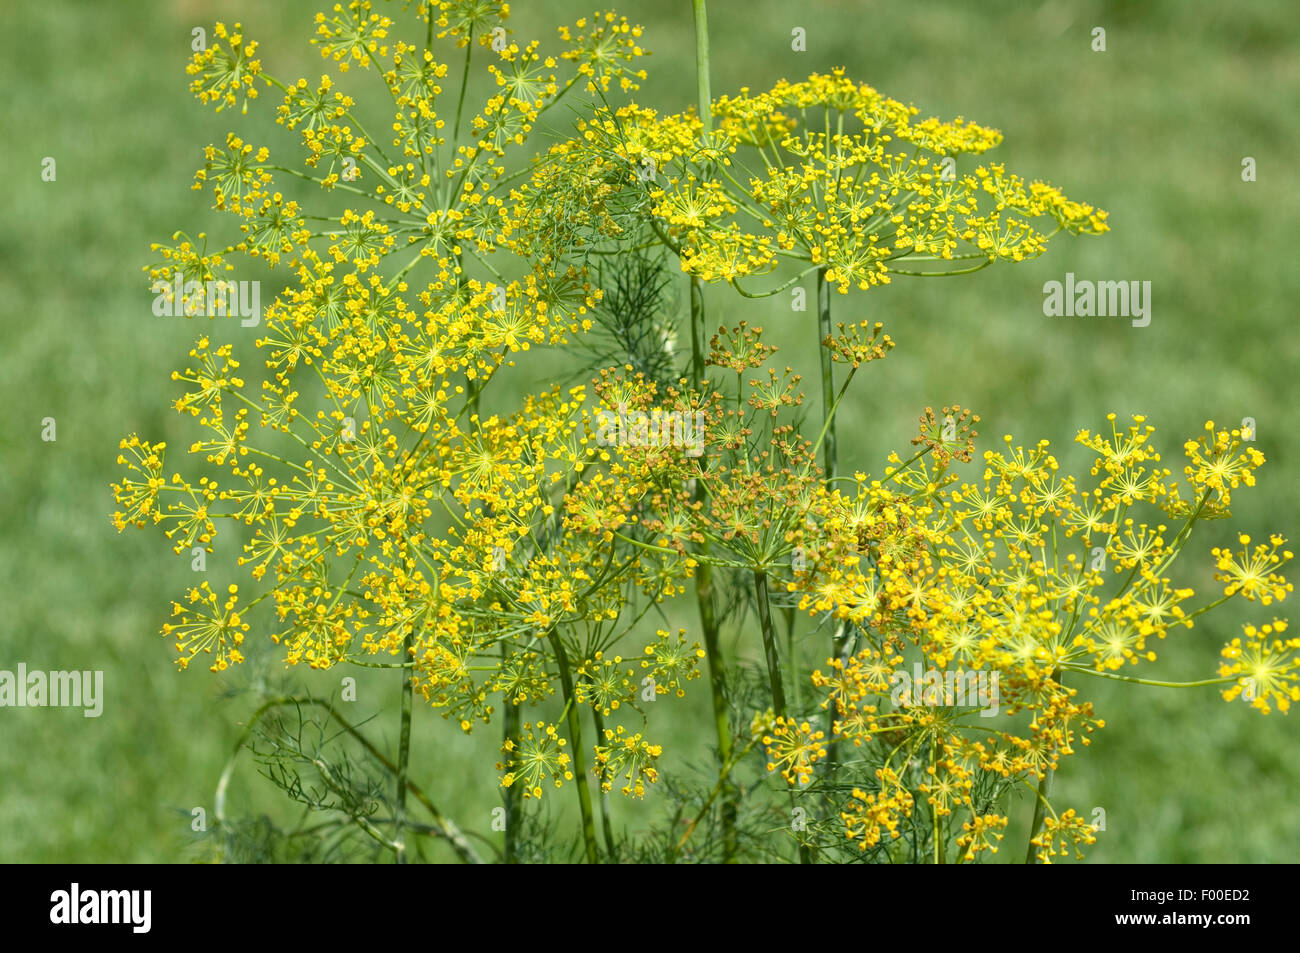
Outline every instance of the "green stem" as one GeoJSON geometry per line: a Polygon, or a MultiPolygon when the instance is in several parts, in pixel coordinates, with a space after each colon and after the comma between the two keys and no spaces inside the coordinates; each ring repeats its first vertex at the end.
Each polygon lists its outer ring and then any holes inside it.
{"type": "Polygon", "coordinates": [[[836,476],[837,452],[836,429],[833,414],[835,400],[832,353],[824,343],[831,335],[830,287],[826,279],[826,267],[817,271],[818,345],[821,368],[822,406],[825,436],[823,446],[823,455],[825,478],[828,483],[836,476]]]}
{"type": "MultiPolygon", "coordinates": [[[[824,478],[828,487],[837,475],[837,452],[836,417],[839,403],[848,384],[848,379],[839,395],[835,395],[832,353],[825,343],[831,334],[830,286],[826,279],[826,267],[817,269],[818,347],[821,375],[823,420],[822,439],[824,478]]],[[[828,783],[827,802],[829,806],[830,788],[838,759],[839,747],[834,731],[834,714],[832,710],[831,739],[827,749],[826,776],[828,783]]],[[[846,620],[838,620],[832,632],[832,657],[844,660],[848,644],[846,620]]]]}
{"type": "Polygon", "coordinates": [[[1054,772],[1049,765],[1040,781],[1036,790],[1036,804],[1024,864],[1031,865],[1036,864],[1035,846],[1032,841],[1038,835],[1044,820],[1054,772]]]}
{"type": "MultiPolygon", "coordinates": [[[[932,836],[933,844],[934,861],[936,865],[943,865],[945,861],[941,823],[941,819],[937,804],[932,804],[931,808],[933,832],[932,836]]],[[[930,747],[930,764],[933,769],[936,759],[937,751],[936,746],[932,740],[930,747]]]]}
{"type": "Polygon", "coordinates": [[[760,624],[775,716],[786,717],[787,711],[780,662],[777,650],[775,633],[770,611],[767,574],[763,571],[754,571],[754,581],[758,615],[760,624]]]}
{"type": "MultiPolygon", "coordinates": [[[[725,692],[725,675],[718,622],[714,606],[712,568],[702,561],[697,567],[694,579],[697,605],[704,637],[709,669],[711,696],[719,758],[724,770],[718,782],[722,785],[722,818],[724,863],[735,863],[737,851],[736,823],[738,791],[727,778],[733,750],[725,692]]],[[[712,129],[707,8],[705,0],[692,0],[696,46],[697,102],[705,140],[711,138],[712,129]]],[[[692,275],[690,289],[692,359],[691,374],[692,388],[699,394],[705,382],[705,362],[703,281],[692,275]]],[[[695,500],[703,505],[705,493],[702,480],[697,480],[695,500]]]]}
{"type": "MultiPolygon", "coordinates": [[[[504,848],[504,863],[513,864],[518,862],[517,849],[518,839],[517,828],[521,818],[521,806],[522,784],[513,784],[503,790],[505,815],[504,848]]],[[[519,738],[521,721],[520,706],[507,696],[503,700],[504,709],[503,718],[503,742],[519,738]]]]}
{"type": "MultiPolygon", "coordinates": [[[[1054,772],[1049,759],[1037,788],[1035,807],[1024,864],[1031,865],[1036,863],[1034,838],[1038,836],[1045,818],[1054,772]]],[[[1058,683],[1062,685],[1062,673],[1058,670],[1049,677],[1058,683]]]]}
{"type": "Polygon", "coordinates": [[[459,131],[469,78],[473,44],[473,33],[472,29],[466,34],[466,54],[463,66],[461,84],[453,128],[453,149],[452,162],[454,162],[456,149],[459,145],[459,131]]]}
{"type": "Polygon", "coordinates": [[[571,742],[573,746],[572,757],[582,820],[584,846],[588,863],[600,864],[596,838],[594,817],[585,761],[585,751],[582,738],[580,714],[575,696],[568,657],[557,629],[551,628],[549,639],[556,658],[567,709],[567,721],[571,742]]]}
{"type": "MultiPolygon", "coordinates": [[[[726,680],[719,628],[714,609],[712,567],[701,562],[696,568],[695,579],[696,598],[704,636],[709,673],[711,701],[719,760],[724,767],[720,782],[729,774],[733,749],[726,697],[726,680]]],[[[724,785],[722,806],[723,854],[725,863],[734,863],[737,851],[736,819],[737,815],[737,791],[732,783],[724,785]]]]}
{"type": "Polygon", "coordinates": [[[707,139],[712,133],[710,80],[710,66],[707,21],[707,5],[705,0],[692,0],[696,45],[697,91],[699,115],[703,126],[703,130],[707,139]]]}
{"type": "MultiPolygon", "coordinates": [[[[787,654],[792,668],[797,674],[800,670],[799,659],[795,642],[795,610],[793,606],[787,606],[782,611],[785,621],[787,636],[787,654]]],[[[800,689],[801,680],[796,677],[793,684],[794,692],[794,703],[796,710],[803,710],[800,689]]]]}
{"type": "MultiPolygon", "coordinates": [[[[827,746],[827,756],[825,764],[825,795],[823,802],[828,811],[832,810],[835,778],[838,766],[840,746],[835,723],[836,710],[833,704],[828,710],[828,732],[830,740],[827,746]]],[[[832,643],[833,657],[847,663],[849,640],[847,632],[847,623],[841,619],[832,635],[832,643]]]]}
{"type": "MultiPolygon", "coordinates": [[[[606,770],[602,770],[599,778],[600,786],[600,811],[603,837],[607,855],[612,859],[615,854],[615,842],[612,827],[609,796],[606,790],[606,785],[608,781],[608,774],[606,770]]],[[[594,724],[598,743],[603,743],[605,739],[605,726],[603,716],[593,701],[592,711],[594,724]]]]}
{"type": "MultiPolygon", "coordinates": [[[[412,711],[413,684],[411,675],[402,669],[401,717],[397,777],[397,789],[394,816],[394,834],[393,839],[396,845],[396,864],[407,864],[407,857],[404,833],[404,827],[406,819],[406,802],[410,746],[412,711]]],[[[403,642],[403,658],[410,657],[412,647],[413,631],[408,630],[403,642]]]]}
{"type": "Polygon", "coordinates": [[[698,392],[705,378],[704,362],[705,358],[704,326],[705,316],[702,281],[697,277],[692,275],[690,283],[690,304],[692,355],[691,380],[693,388],[698,392]]]}
{"type": "MultiPolygon", "coordinates": [[[[774,714],[783,718],[787,715],[787,705],[784,690],[782,673],[768,594],[768,579],[765,571],[755,570],[754,579],[758,615],[763,641],[772,697],[774,714]]],[[[812,862],[812,849],[800,841],[799,848],[800,864],[808,864],[812,862]]],[[[793,808],[796,800],[796,791],[790,790],[790,801],[793,808]]]]}

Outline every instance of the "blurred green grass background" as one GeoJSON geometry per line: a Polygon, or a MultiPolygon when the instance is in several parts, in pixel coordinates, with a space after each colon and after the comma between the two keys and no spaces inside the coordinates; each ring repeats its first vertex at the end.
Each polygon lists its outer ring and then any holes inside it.
{"type": "MultiPolygon", "coordinates": [[[[991,158],[1109,211],[1112,232],[1100,240],[1057,240],[1042,259],[957,280],[910,281],[835,301],[837,320],[883,319],[899,348],[859,380],[841,428],[841,465],[878,472],[888,450],[905,447],[922,408],[957,402],[982,414],[982,447],[1011,432],[1024,442],[1047,436],[1069,462],[1074,432],[1103,424],[1106,413],[1147,413],[1176,468],[1181,441],[1210,417],[1220,423],[1255,417],[1267,462],[1256,489],[1239,497],[1236,524],[1256,536],[1296,534],[1296,489],[1300,271],[1294,266],[1300,193],[1297,183],[1300,21],[1293,2],[968,2],[714,0],[710,5],[714,95],[844,65],[852,76],[940,117],[959,115],[1002,129],[1007,141],[991,158]],[[1153,323],[1043,317],[1041,286],[1072,271],[1080,278],[1151,280],[1153,323]],[[1242,157],[1258,160],[1258,182],[1241,182],[1242,157]],[[1107,29],[1107,52],[1090,50],[1092,27],[1107,29]],[[807,29],[807,53],[789,48],[794,26],[807,29]]],[[[6,5],[0,15],[6,148],[0,154],[0,178],[9,188],[0,236],[0,372],[5,398],[0,444],[0,569],[6,613],[0,632],[0,668],[104,669],[108,694],[103,718],[85,719],[77,710],[0,709],[0,861],[175,861],[190,857],[190,808],[206,806],[251,702],[227,690],[270,673],[215,678],[200,667],[179,675],[157,627],[192,574],[155,533],[115,533],[108,520],[118,438],[131,430],[182,448],[192,439],[168,405],[175,395],[168,376],[193,341],[191,326],[153,317],[142,266],[151,242],[211,225],[205,196],[188,190],[205,146],[241,124],[194,103],[184,77],[191,27],[241,20],[270,73],[316,78],[324,66],[307,42],[316,3],[195,0],[146,3],[55,1],[6,5]],[[58,441],[41,442],[40,420],[56,417],[58,441]],[[57,159],[57,182],[40,181],[42,157],[57,159]]],[[[1087,685],[1107,726],[1057,777],[1059,804],[1107,811],[1107,828],[1089,854],[1090,861],[1253,862],[1294,860],[1300,841],[1300,769],[1294,721],[1223,703],[1214,691],[1087,685]]],[[[484,829],[497,796],[491,766],[496,728],[468,737],[425,711],[417,723],[414,775],[462,825],[484,829]]],[[[677,0],[619,9],[646,28],[650,75],[639,101],[673,111],[694,102],[690,3],[677,0]]],[[[786,297],[747,302],[719,287],[708,296],[713,318],[765,326],[816,394],[813,313],[791,315],[786,297]]],[[[1167,643],[1152,678],[1209,678],[1221,644],[1247,615],[1228,613],[1167,643]]],[[[591,11],[587,2],[515,3],[511,26],[519,36],[552,39],[554,26],[591,11]]],[[[359,710],[378,712],[373,737],[392,746],[396,687],[363,675],[359,710]]],[[[706,739],[679,728],[662,742],[680,758],[699,760],[706,739]]],[[[1210,523],[1187,559],[1203,568],[1227,527],[1210,523]]],[[[245,763],[235,787],[255,805],[267,787],[245,763]]],[[[306,678],[321,695],[337,689],[337,671],[306,678]]],[[[1024,843],[1009,836],[1002,859],[1019,859],[1024,843]]],[[[252,108],[270,114],[278,99],[266,93],[252,108]]]]}

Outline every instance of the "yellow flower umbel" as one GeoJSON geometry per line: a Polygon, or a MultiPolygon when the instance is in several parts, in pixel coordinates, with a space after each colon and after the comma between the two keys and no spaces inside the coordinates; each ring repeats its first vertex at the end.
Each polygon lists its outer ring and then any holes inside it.
{"type": "MultiPolygon", "coordinates": [[[[663,116],[635,105],[607,111],[580,125],[580,137],[552,152],[553,165],[593,170],[641,194],[659,236],[680,258],[683,270],[706,281],[735,281],[775,271],[780,263],[805,263],[805,273],[817,270],[842,293],[888,283],[893,275],[953,274],[974,271],[998,261],[1020,262],[1039,256],[1055,233],[1098,234],[1107,231],[1106,213],[1066,198],[1058,189],[1041,182],[1027,182],[994,162],[959,175],[954,156],[983,153],[1001,143],[1001,133],[963,120],[916,119],[917,111],[835,71],[798,82],[781,81],[768,92],[722,97],[712,103],[713,131],[707,136],[699,117],[692,112],[663,116]]],[[[590,198],[612,206],[613,196],[591,194],[590,198]]]]}
{"type": "Polygon", "coordinates": [[[573,780],[569,755],[563,750],[567,745],[567,740],[559,734],[555,725],[537,721],[537,724],[524,723],[522,737],[517,744],[514,739],[508,739],[501,750],[505,758],[503,766],[506,770],[501,780],[502,787],[509,787],[517,783],[522,784],[525,798],[541,798],[547,781],[559,789],[564,782],[573,780]]]}
{"type": "Polygon", "coordinates": [[[214,26],[214,36],[218,41],[208,48],[196,53],[187,68],[188,73],[196,77],[191,84],[191,90],[203,103],[215,103],[218,112],[227,107],[242,103],[242,111],[246,114],[249,101],[257,99],[256,81],[261,74],[261,62],[254,58],[258,44],[254,41],[245,42],[240,24],[236,23],[232,31],[221,21],[214,26]]]}
{"type": "Polygon", "coordinates": [[[601,777],[602,791],[611,791],[615,779],[621,778],[626,781],[620,791],[625,795],[640,798],[644,796],[646,782],[655,783],[658,779],[658,770],[652,766],[662,753],[662,746],[650,744],[644,740],[641,732],[631,734],[621,725],[614,729],[606,729],[604,734],[606,745],[596,745],[596,768],[601,777]]]}
{"type": "Polygon", "coordinates": [[[767,766],[769,772],[779,771],[788,784],[806,784],[811,781],[813,767],[818,760],[825,757],[826,749],[824,744],[825,732],[814,728],[809,721],[799,722],[779,715],[774,721],[770,731],[761,738],[769,759],[767,766]]]}
{"type": "Polygon", "coordinates": [[[1235,638],[1223,648],[1219,674],[1226,679],[1235,679],[1234,684],[1223,692],[1224,699],[1232,701],[1240,696],[1264,714],[1270,713],[1274,704],[1282,713],[1288,713],[1292,701],[1300,701],[1300,638],[1279,637],[1287,628],[1285,621],[1275,620],[1261,626],[1247,625],[1243,628],[1245,639],[1235,638]]]}
{"type": "Polygon", "coordinates": [[[197,99],[224,109],[275,88],[282,98],[264,144],[244,129],[209,147],[194,181],[229,225],[227,242],[210,253],[208,231],[157,246],[147,273],[163,294],[231,275],[238,263],[285,271],[280,290],[257,317],[259,362],[221,327],[201,337],[172,379],[183,386],[173,406],[199,428],[187,466],[164,470],[164,446],[133,437],[123,440],[116,526],[161,524],[176,548],[225,554],[216,538],[245,538],[234,560],[260,589],[242,608],[219,603],[204,583],[163,629],[175,640],[183,666],[200,651],[215,656],[214,671],[241,661],[245,634],[260,630],[290,665],[392,667],[402,677],[404,701],[416,692],[467,733],[501,714],[507,803],[579,777],[585,800],[588,767],[635,798],[655,779],[660,747],[643,741],[642,686],[676,698],[699,673],[700,646],[665,631],[628,666],[616,650],[648,608],[679,591],[690,566],[678,556],[639,549],[646,533],[625,519],[663,461],[632,448],[599,449],[585,387],[551,386],[511,406],[490,405],[493,381],[534,348],[554,347],[589,329],[601,294],[587,266],[589,244],[630,230],[635,208],[596,215],[574,204],[566,227],[547,230],[517,189],[532,131],[572,90],[603,96],[637,86],[641,29],[615,14],[598,13],[558,30],[562,44],[552,53],[510,35],[507,4],[477,0],[414,4],[404,11],[421,19],[408,43],[397,20],[353,0],[316,15],[313,40],[329,72],[286,82],[263,70],[253,43],[222,27],[189,67],[197,99]],[[615,520],[599,506],[602,493],[621,492],[629,504],[615,520]],[[555,722],[519,716],[556,698],[564,707],[555,722]],[[476,68],[491,88],[484,100],[465,95],[476,68]],[[580,716],[596,721],[596,744],[582,741],[580,716]],[[641,726],[605,725],[603,719],[641,714],[641,726]],[[361,93],[381,88],[387,100],[360,108],[361,93]],[[377,73],[379,84],[344,83],[360,71],[377,73]],[[440,58],[444,49],[459,60],[454,71],[440,58]],[[317,187],[315,199],[302,195],[303,181],[317,187]]]}
{"type": "MultiPolygon", "coordinates": [[[[830,514],[795,537],[806,563],[785,585],[806,612],[848,620],[858,651],[829,661],[811,680],[829,717],[830,742],[845,741],[883,761],[880,788],[857,790],[844,809],[845,832],[863,849],[878,846],[894,820],[899,788],[927,804],[937,842],[944,818],[958,810],[967,815],[956,841],[963,861],[993,848],[1005,819],[979,811],[970,793],[981,777],[1036,786],[1103,723],[1077,695],[1087,675],[1160,685],[1174,684],[1119,673],[1156,661],[1156,644],[1236,596],[1266,604],[1284,600],[1292,587],[1276,570],[1292,556],[1279,536],[1255,547],[1243,534],[1238,552],[1214,548],[1223,597],[1191,609],[1192,588],[1173,582],[1172,571],[1201,520],[1228,515],[1225,498],[1233,484],[1249,485],[1262,458],[1208,427],[1208,442],[1188,444],[1191,506],[1179,502],[1179,491],[1142,417],[1105,435],[1082,431],[1076,439],[1096,454],[1091,480],[1063,473],[1047,442],[1024,448],[1007,436],[1004,450],[985,452],[981,479],[963,483],[948,467],[966,453],[934,439],[935,415],[922,416],[921,453],[877,482],[858,475],[855,493],[837,489],[812,512],[830,514]],[[965,701],[896,691],[899,677],[910,677],[917,665],[940,673],[977,672],[998,675],[997,715],[1028,714],[1027,730],[972,721],[989,713],[967,695],[965,701]],[[924,755],[929,765],[911,776],[898,768],[924,755]]],[[[1300,700],[1300,640],[1285,638],[1285,621],[1249,626],[1223,650],[1218,679],[1193,684],[1229,683],[1224,699],[1244,698],[1265,714],[1300,700]]],[[[1093,830],[1070,810],[1058,815],[1045,801],[1031,847],[1041,862],[1093,842],[1093,830]]],[[[780,721],[763,741],[786,765],[790,779],[812,777],[805,751],[812,726],[780,721]]]]}
{"type": "Polygon", "coordinates": [[[214,656],[210,670],[216,672],[225,670],[231,662],[238,663],[244,660],[239,648],[250,627],[236,607],[238,602],[238,587],[234,583],[228,586],[228,598],[222,603],[206,581],[189,590],[187,603],[173,603],[173,615],[181,621],[165,624],[162,629],[163,634],[175,639],[179,666],[184,670],[195,655],[201,652],[214,656]]]}

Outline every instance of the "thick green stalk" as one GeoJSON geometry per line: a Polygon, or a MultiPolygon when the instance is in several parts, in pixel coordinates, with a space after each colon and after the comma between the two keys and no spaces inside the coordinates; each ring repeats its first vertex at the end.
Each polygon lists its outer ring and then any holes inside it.
{"type": "Polygon", "coordinates": [[[758,616],[760,624],[770,685],[773,701],[773,709],[776,716],[785,718],[787,709],[779,657],[777,649],[775,631],[770,611],[767,574],[763,571],[754,571],[754,581],[758,616]]]}
{"type": "MultiPolygon", "coordinates": [[[[707,21],[707,8],[705,0],[692,0],[696,46],[697,101],[704,139],[709,140],[712,132],[709,52],[707,21]]],[[[694,388],[698,391],[704,378],[703,284],[698,277],[692,275],[691,282],[692,380],[694,388]]]]}
{"type": "MultiPolygon", "coordinates": [[[[707,562],[699,561],[694,576],[695,593],[708,662],[712,705],[719,760],[724,766],[730,762],[732,751],[732,740],[725,694],[725,670],[714,603],[712,568],[707,562]]],[[[704,380],[704,308],[702,284],[698,278],[691,277],[691,293],[692,387],[699,394],[704,380]]],[[[734,784],[728,782],[724,789],[721,807],[724,863],[734,862],[737,848],[736,826],[737,794],[734,784]]],[[[702,481],[697,480],[694,496],[695,501],[702,506],[706,497],[702,481]]],[[[706,541],[701,548],[704,555],[708,555],[708,545],[706,541]]]]}
{"type": "Polygon", "coordinates": [[[826,267],[817,270],[818,344],[818,352],[820,357],[823,419],[825,430],[823,446],[823,463],[825,478],[828,482],[836,476],[837,456],[836,424],[831,415],[835,402],[832,353],[823,343],[831,336],[830,286],[826,279],[826,267]]]}
{"type": "MultiPolygon", "coordinates": [[[[932,825],[932,832],[934,863],[938,865],[945,865],[945,856],[941,817],[939,812],[938,805],[931,805],[932,825]]],[[[937,757],[937,750],[936,746],[932,740],[929,758],[931,770],[933,771],[937,757]]]]}
{"type": "Polygon", "coordinates": [[[795,627],[796,619],[794,606],[787,606],[782,611],[785,621],[787,637],[787,654],[792,670],[797,674],[793,682],[794,694],[794,703],[796,710],[803,710],[801,697],[800,680],[797,676],[799,671],[799,656],[795,641],[795,627]]]}
{"type": "Polygon", "coordinates": [[[691,379],[694,390],[699,391],[705,378],[705,346],[704,331],[705,313],[703,294],[703,284],[698,277],[692,276],[690,282],[690,306],[692,353],[691,379]]]}
{"type": "MultiPolygon", "coordinates": [[[[1044,821],[1054,775],[1054,771],[1049,763],[1045,768],[1036,792],[1035,807],[1024,864],[1036,864],[1035,845],[1031,842],[1039,834],[1044,821]]],[[[1062,675],[1059,670],[1050,677],[1060,684],[1062,680],[1062,675]]]]}
{"type": "Polygon", "coordinates": [[[1035,809],[1024,863],[1029,865],[1036,864],[1036,847],[1032,842],[1034,838],[1038,836],[1044,822],[1047,804],[1050,793],[1054,772],[1049,764],[1039,782],[1036,793],[1035,809]]]}
{"type": "MultiPolygon", "coordinates": [[[[773,703],[773,713],[779,717],[787,716],[787,706],[784,689],[782,671],[777,648],[775,628],[772,618],[768,590],[768,579],[765,571],[754,571],[754,579],[757,610],[763,641],[773,703]]],[[[799,847],[800,864],[812,863],[812,849],[802,843],[799,847]]],[[[793,808],[796,801],[796,792],[790,790],[790,802],[793,808]]]]}
{"type": "MultiPolygon", "coordinates": [[[[712,568],[702,561],[697,567],[694,579],[697,605],[704,636],[709,669],[711,696],[719,758],[726,772],[732,756],[732,741],[725,695],[725,673],[713,595],[712,568]]],[[[709,138],[712,131],[707,6],[705,0],[692,0],[696,47],[697,101],[705,139],[709,138]]],[[[690,286],[692,360],[691,373],[692,388],[699,394],[705,379],[705,359],[703,282],[692,275],[690,286]]],[[[723,862],[734,863],[737,850],[736,822],[737,810],[737,791],[731,781],[726,781],[722,791],[723,862]]],[[[697,502],[704,503],[703,485],[697,485],[695,496],[697,502]]],[[[707,542],[702,549],[707,556],[707,542]]]]}
{"type": "Polygon", "coordinates": [[[552,628],[549,634],[549,639],[557,660],[567,711],[567,721],[572,751],[573,771],[578,792],[586,856],[589,863],[596,864],[600,862],[595,830],[594,817],[585,761],[585,752],[582,736],[580,714],[575,696],[568,658],[558,631],[552,628]]]}
{"type": "MultiPolygon", "coordinates": [[[[606,851],[610,858],[614,858],[615,844],[610,813],[610,799],[605,787],[608,782],[608,771],[602,770],[599,778],[600,786],[600,807],[602,830],[606,851]]],[[[596,732],[597,742],[601,743],[606,740],[604,719],[600,711],[593,702],[592,708],[593,720],[596,732]]]]}
{"type": "Polygon", "coordinates": [[[696,45],[697,91],[699,115],[703,125],[703,130],[706,137],[712,133],[711,112],[710,73],[709,46],[707,24],[707,5],[705,0],[692,0],[696,45]]]}
{"type": "MultiPolygon", "coordinates": [[[[733,749],[725,690],[725,673],[718,625],[714,611],[711,567],[701,562],[697,567],[695,577],[696,597],[704,636],[709,672],[711,700],[719,760],[729,774],[733,749]]],[[[735,862],[737,847],[736,823],[737,811],[737,790],[729,780],[722,790],[721,815],[724,863],[735,862]]]]}
{"type": "MultiPolygon", "coordinates": [[[[838,474],[836,410],[853,375],[851,371],[838,397],[834,390],[834,367],[831,350],[823,344],[832,334],[830,292],[830,285],[826,278],[826,267],[817,270],[818,346],[820,361],[823,404],[823,465],[827,485],[838,474]]],[[[835,626],[832,635],[832,656],[846,662],[849,646],[848,622],[841,619],[835,626]]],[[[827,780],[832,781],[838,762],[839,745],[835,737],[832,710],[830,728],[831,740],[828,746],[827,780]]]]}
{"type": "MultiPolygon", "coordinates": [[[[509,864],[517,863],[518,825],[521,820],[521,808],[522,784],[513,784],[503,790],[505,815],[504,848],[504,863],[509,864]]],[[[520,734],[521,718],[520,707],[507,697],[503,697],[503,742],[513,739],[517,745],[520,734]]]]}
{"type": "MultiPolygon", "coordinates": [[[[402,667],[401,671],[403,679],[401,702],[401,715],[397,779],[397,788],[394,815],[394,841],[396,845],[396,862],[404,865],[407,861],[404,827],[406,820],[406,803],[410,745],[413,690],[411,673],[402,667]]],[[[403,661],[409,660],[414,632],[408,630],[403,643],[403,661]]]]}
{"type": "MultiPolygon", "coordinates": [[[[830,286],[826,279],[826,267],[817,270],[818,346],[821,374],[823,418],[823,465],[827,486],[836,475],[837,465],[836,412],[840,398],[835,396],[832,353],[824,343],[831,335],[830,286]]],[[[830,741],[826,760],[827,804],[830,804],[832,782],[838,761],[839,747],[834,730],[834,710],[830,715],[832,723],[829,727],[830,741]]],[[[843,619],[835,624],[832,634],[832,653],[835,658],[844,659],[849,644],[847,626],[843,619]]]]}

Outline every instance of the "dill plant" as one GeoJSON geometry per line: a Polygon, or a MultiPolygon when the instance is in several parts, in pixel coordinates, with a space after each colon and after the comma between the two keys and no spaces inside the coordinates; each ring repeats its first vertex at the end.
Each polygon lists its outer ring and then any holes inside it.
{"type": "MultiPolygon", "coordinates": [[[[247,636],[269,637],[290,665],[395,669],[400,688],[397,754],[385,753],[334,704],[299,693],[267,691],[233,754],[249,748],[268,778],[313,818],[290,830],[231,818],[224,807],[236,757],[219,780],[216,815],[229,857],[266,860],[408,859],[436,837],[461,860],[971,862],[998,852],[1017,790],[1035,804],[1025,860],[1049,862],[1095,840],[1089,819],[1050,800],[1052,772],[1103,723],[1079,689],[1092,678],[1170,685],[1133,674],[1167,637],[1235,598],[1267,607],[1292,591],[1278,570],[1292,557],[1279,536],[1210,552],[1223,593],[1200,604],[1174,568],[1202,523],[1223,517],[1264,460],[1245,433],[1214,426],[1184,445],[1183,481],[1174,478],[1142,417],[1076,438],[1096,455],[1090,474],[1063,474],[1047,442],[985,450],[975,470],[978,415],[960,406],[924,410],[908,458],[892,454],[879,477],[840,471],[836,415],[857,374],[896,346],[881,322],[833,322],[832,294],[875,293],[896,276],[949,277],[1040,256],[1055,235],[1103,235],[1106,213],[992,163],[957,167],[999,145],[1001,133],[967,121],[930,119],[839,72],[713,98],[704,0],[694,0],[698,106],[672,116],[618,102],[642,81],[640,29],[611,13],[561,28],[558,56],[509,35],[504,3],[406,3],[393,18],[357,0],[317,16],[314,43],[343,77],[374,73],[387,99],[372,113],[333,77],[285,82],[265,73],[238,24],[192,60],[193,92],[220,111],[277,92],[276,122],[299,139],[301,169],[235,133],[210,148],[196,181],[238,225],[238,236],[217,253],[180,232],[147,269],[153,281],[215,281],[241,261],[288,272],[256,343],[265,372],[248,382],[235,343],[199,336],[173,406],[203,432],[190,447],[192,477],[170,472],[164,444],[124,438],[117,526],[160,524],[181,554],[245,529],[238,567],[252,583],[191,587],[164,626],[183,667],[200,656],[217,672],[242,661],[247,636]],[[496,725],[505,832],[461,828],[411,776],[411,730],[416,696],[467,733],[496,725]],[[799,375],[748,323],[712,327],[704,305],[713,285],[750,298],[782,293],[814,278],[820,414],[807,413],[799,375]],[[712,740],[674,777],[646,720],[646,701],[681,694],[707,670],[712,740]],[[896,676],[912,665],[997,673],[1002,719],[988,724],[976,707],[899,701],[896,676]],[[661,412],[705,421],[702,457],[664,440],[601,441],[600,416],[612,408],[653,420],[661,412]],[[492,384],[534,347],[565,356],[575,380],[509,403],[492,384]],[[678,353],[670,260],[689,277],[689,348],[678,353]],[[575,792],[577,831],[558,824],[541,806],[566,786],[575,792]],[[667,624],[663,603],[692,594],[699,623],[684,630],[667,624]],[[653,804],[642,829],[628,832],[612,794],[653,804]],[[565,117],[573,132],[528,153],[538,125],[565,117]],[[483,62],[497,89],[479,107],[466,94],[483,62]],[[287,198],[278,181],[312,184],[311,198],[287,198]],[[393,37],[404,14],[416,25],[417,43],[393,37]],[[742,649],[729,658],[723,632],[736,633],[742,649]]],[[[1275,618],[1227,642],[1211,685],[1267,714],[1300,699],[1300,642],[1275,618]]]]}

